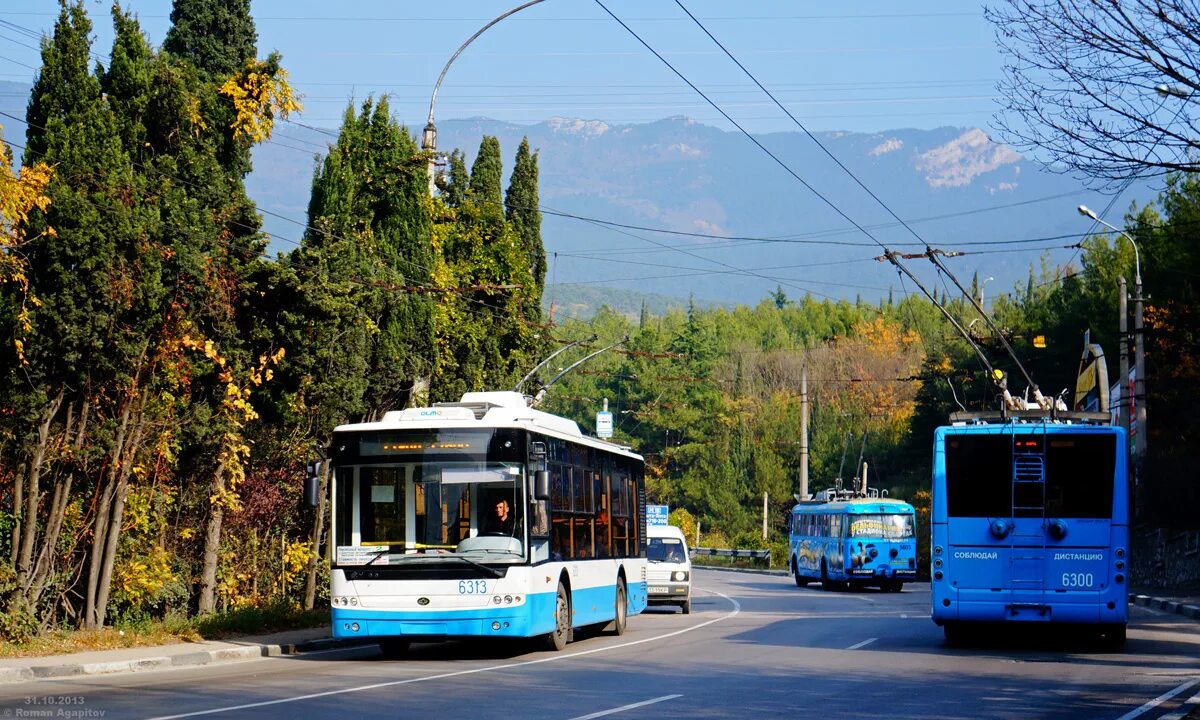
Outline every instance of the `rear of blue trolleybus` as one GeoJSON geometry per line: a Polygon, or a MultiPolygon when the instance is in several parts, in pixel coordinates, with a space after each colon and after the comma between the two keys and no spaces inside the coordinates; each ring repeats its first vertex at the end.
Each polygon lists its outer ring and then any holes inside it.
{"type": "Polygon", "coordinates": [[[1123,427],[1012,421],[940,427],[935,434],[931,553],[932,619],[943,627],[948,641],[958,641],[966,629],[988,623],[1046,623],[1095,626],[1099,634],[1114,647],[1124,645],[1128,612],[1128,488],[1126,437],[1123,427]]]}

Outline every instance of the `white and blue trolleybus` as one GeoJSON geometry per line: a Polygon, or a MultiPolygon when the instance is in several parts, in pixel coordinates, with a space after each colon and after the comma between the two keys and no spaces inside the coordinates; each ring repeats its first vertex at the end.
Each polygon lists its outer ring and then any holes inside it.
{"type": "Polygon", "coordinates": [[[466,393],[459,402],[387,412],[381,421],[340,426],[335,430],[330,454],[333,558],[331,573],[332,631],[336,638],[372,638],[389,654],[403,653],[412,641],[433,641],[457,637],[544,638],[548,648],[560,650],[571,640],[574,629],[586,626],[606,627],[623,634],[627,618],[647,606],[644,459],[626,447],[582,435],[575,422],[530,407],[525,396],[515,392],[466,393]]]}

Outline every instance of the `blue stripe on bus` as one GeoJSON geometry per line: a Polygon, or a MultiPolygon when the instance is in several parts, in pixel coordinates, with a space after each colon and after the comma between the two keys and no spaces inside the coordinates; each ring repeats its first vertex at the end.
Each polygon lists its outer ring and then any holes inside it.
{"type": "MultiPolygon", "coordinates": [[[[524,605],[437,611],[395,611],[337,607],[332,610],[332,629],[334,638],[415,636],[436,637],[528,637],[551,632],[556,624],[554,619],[556,592],[527,594],[524,605]],[[351,627],[355,622],[360,627],[356,632],[351,627]],[[500,623],[499,629],[493,629],[493,623],[500,623]]],[[[607,585],[572,590],[573,627],[613,620],[616,585],[607,585]]],[[[627,586],[628,616],[643,612],[647,604],[645,584],[638,582],[627,586]]]]}

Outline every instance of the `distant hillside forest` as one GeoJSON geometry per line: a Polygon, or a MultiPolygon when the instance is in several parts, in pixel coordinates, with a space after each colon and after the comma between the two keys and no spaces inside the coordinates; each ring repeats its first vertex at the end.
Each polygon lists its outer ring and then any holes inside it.
{"type": "MultiPolygon", "coordinates": [[[[335,425],[377,418],[390,409],[456,399],[466,390],[509,389],[537,362],[566,343],[591,338],[555,360],[556,369],[613,344],[549,389],[545,408],[574,418],[589,432],[605,397],[616,419],[615,435],[647,457],[650,499],[685,510],[706,530],[705,542],[758,546],[762,494],[770,497],[771,543],[783,541],[783,514],[797,488],[802,371],[811,397],[811,477],[817,490],[867,464],[870,484],[926,506],[932,430],[957,407],[996,407],[997,389],[936,307],[937,302],[973,333],[993,364],[1016,378],[1015,366],[958,293],[896,297],[872,304],[789,297],[778,288],[756,307],[612,310],[542,313],[546,263],[540,229],[537,155],[521,142],[506,182],[497,138],[484,136],[470,168],[456,150],[430,198],[424,155],[382,98],[347,107],[338,136],[314,174],[303,242],[290,255],[268,260],[258,214],[244,190],[252,146],[269,138],[274,122],[298,109],[279,56],[257,59],[254,24],[243,1],[175,0],[172,29],[156,50],[133,17],[114,7],[116,34],[109,67],[93,64],[90,21],[81,1],[66,3],[43,53],[28,112],[28,141],[20,171],[0,162],[0,279],[5,381],[0,388],[0,639],[19,641],[55,627],[92,627],[277,604],[326,605],[328,521],[300,502],[305,461],[324,457],[335,425]]],[[[1200,369],[1195,302],[1200,266],[1200,183],[1174,177],[1157,203],[1126,219],[1139,244],[1150,301],[1146,314],[1150,421],[1145,506],[1162,523],[1196,523],[1194,396],[1200,369]]],[[[1085,330],[1108,351],[1115,378],[1118,274],[1134,275],[1130,244],[1096,236],[1085,242],[1078,267],[1034,272],[1013,292],[989,298],[997,324],[1048,395],[1073,386],[1085,330]]]]}

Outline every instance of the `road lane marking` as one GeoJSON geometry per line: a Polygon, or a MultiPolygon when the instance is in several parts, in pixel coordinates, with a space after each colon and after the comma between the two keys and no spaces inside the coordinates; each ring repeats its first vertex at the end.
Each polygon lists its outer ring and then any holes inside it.
{"type": "Polygon", "coordinates": [[[677,698],[682,697],[682,694],[672,694],[636,703],[629,704],[619,707],[573,718],[570,720],[591,720],[627,710],[638,708],[677,698]]]}
{"type": "Polygon", "coordinates": [[[687,628],[643,639],[566,654],[560,654],[538,659],[438,674],[402,680],[365,685],[260,702],[214,708],[179,714],[153,717],[148,720],[170,720],[244,710],[377,689],[470,675],[499,670],[504,670],[572,659],[608,651],[625,648],[678,636],[738,616],[741,606],[735,599],[717,591],[700,588],[693,588],[702,592],[707,592],[724,598],[733,605],[733,610],[724,615],[687,628]]]}
{"type": "Polygon", "coordinates": [[[1152,700],[1120,717],[1116,720],[1131,720],[1144,714],[1155,708],[1168,700],[1200,683],[1200,677],[1184,683],[1153,700],[1152,700]]]}
{"type": "Polygon", "coordinates": [[[1163,716],[1158,720],[1182,720],[1192,711],[1196,709],[1196,706],[1200,706],[1200,693],[1196,693],[1182,704],[1176,712],[1163,716]]]}
{"type": "Polygon", "coordinates": [[[879,638],[870,638],[863,641],[855,644],[845,649],[854,650],[859,649],[866,646],[875,641],[879,638]]]}

